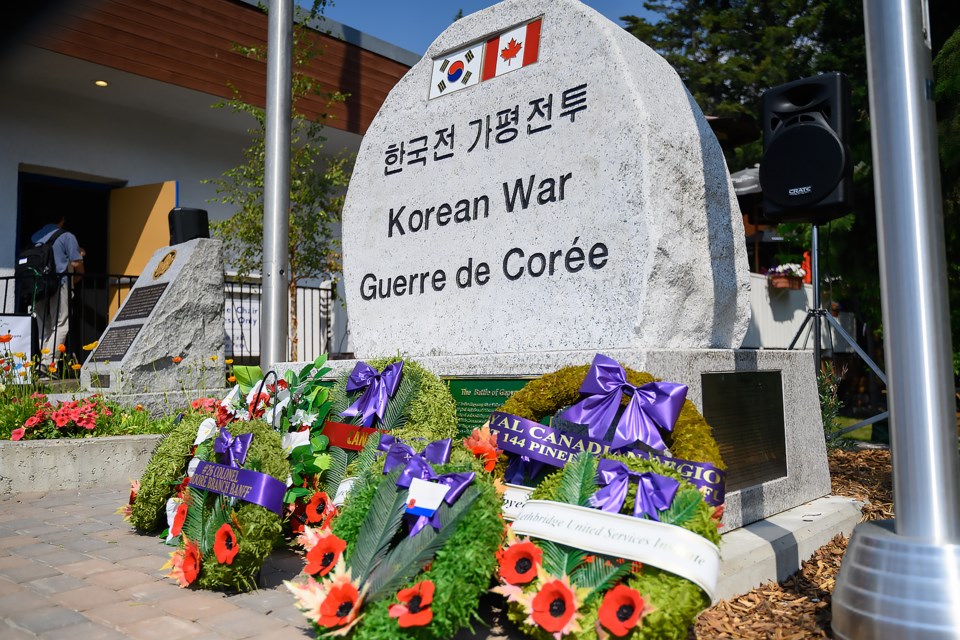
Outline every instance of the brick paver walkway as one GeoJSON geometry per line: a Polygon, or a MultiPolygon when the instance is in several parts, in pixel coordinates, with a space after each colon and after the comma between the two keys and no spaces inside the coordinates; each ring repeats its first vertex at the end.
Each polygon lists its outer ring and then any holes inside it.
{"type": "Polygon", "coordinates": [[[162,545],[157,537],[136,534],[114,511],[127,500],[126,490],[116,489],[24,494],[0,497],[0,639],[9,640],[32,638],[83,640],[110,640],[115,638],[154,639],[261,638],[270,640],[313,638],[306,620],[293,605],[293,598],[281,583],[299,573],[303,562],[291,551],[275,551],[262,570],[260,591],[236,595],[181,589],[160,570],[173,548],[162,545]]]}
{"type": "MultiPolygon", "coordinates": [[[[240,640],[247,638],[274,640],[314,638],[308,622],[294,606],[294,599],[281,582],[296,576],[303,568],[303,560],[290,550],[275,550],[261,571],[259,591],[233,595],[180,588],[160,570],[173,548],[162,544],[158,537],[136,534],[115,511],[128,500],[128,488],[99,489],[0,496],[0,640],[36,639],[107,640],[130,638],[145,640],[240,640]]],[[[506,632],[496,623],[495,598],[485,598],[482,614],[494,631],[477,624],[475,633],[465,629],[453,640],[504,640],[506,632]]]]}

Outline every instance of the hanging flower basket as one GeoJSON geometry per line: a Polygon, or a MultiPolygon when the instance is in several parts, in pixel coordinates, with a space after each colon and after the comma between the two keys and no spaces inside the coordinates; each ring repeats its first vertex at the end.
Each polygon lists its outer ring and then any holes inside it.
{"type": "Polygon", "coordinates": [[[803,282],[802,277],[790,275],[768,275],[768,287],[771,289],[791,289],[798,290],[802,288],[803,282]]]}

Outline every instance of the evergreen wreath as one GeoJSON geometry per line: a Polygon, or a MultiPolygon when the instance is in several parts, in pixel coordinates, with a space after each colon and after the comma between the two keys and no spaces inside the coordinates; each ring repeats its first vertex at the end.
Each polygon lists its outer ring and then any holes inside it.
{"type": "MultiPolygon", "coordinates": [[[[169,576],[177,580],[182,587],[193,585],[200,588],[235,591],[246,591],[256,588],[256,576],[282,533],[281,516],[262,506],[191,486],[188,482],[181,494],[182,502],[170,533],[180,536],[179,549],[171,554],[171,559],[165,567],[172,568],[169,576]]],[[[285,484],[289,473],[289,464],[282,450],[280,435],[267,423],[257,420],[248,422],[234,422],[226,427],[234,438],[246,434],[253,435],[241,468],[266,474],[285,484]]],[[[214,448],[215,437],[211,437],[198,445],[194,454],[200,460],[215,462],[217,458],[214,448]]]]}
{"type": "MultiPolygon", "coordinates": [[[[373,426],[380,432],[387,432],[404,441],[433,440],[456,437],[458,427],[455,402],[446,384],[415,361],[396,357],[373,359],[367,363],[380,372],[393,363],[403,362],[401,378],[395,393],[387,402],[383,420],[377,419],[373,426]]],[[[344,372],[338,377],[329,394],[331,404],[328,419],[354,425],[362,425],[362,416],[344,418],[340,415],[361,396],[364,391],[346,392],[350,372],[344,372]]],[[[353,464],[357,459],[357,452],[330,446],[331,463],[326,472],[326,495],[335,496],[341,480],[354,473],[353,464]]]]}
{"type": "MultiPolygon", "coordinates": [[[[575,404],[580,398],[580,387],[591,365],[565,367],[533,380],[509,397],[499,411],[538,422],[545,417],[552,416],[565,407],[575,404]]],[[[725,469],[718,445],[712,435],[712,429],[690,400],[686,399],[672,431],[662,434],[672,456],[696,462],[706,462],[721,470],[725,469]]],[[[649,374],[624,367],[627,381],[635,387],[659,380],[649,374]]],[[[628,403],[625,396],[620,406],[628,403]]]]}
{"type": "Polygon", "coordinates": [[[403,514],[408,501],[408,490],[396,486],[402,467],[383,475],[385,456],[375,457],[380,434],[372,434],[355,464],[358,475],[349,499],[329,530],[315,534],[317,572],[321,580],[308,576],[305,582],[287,584],[305,615],[312,622],[319,636],[346,635],[352,638],[451,638],[474,617],[481,595],[488,589],[496,564],[496,552],[503,539],[503,523],[500,517],[500,499],[489,475],[482,472],[482,464],[464,450],[454,447],[448,463],[431,465],[436,475],[474,472],[473,480],[452,505],[443,502],[438,513],[442,525],[439,530],[428,524],[412,536],[403,514]]]}
{"type": "MultiPolygon", "coordinates": [[[[710,602],[706,594],[693,582],[651,566],[616,558],[588,554],[576,548],[545,540],[519,539],[510,531],[507,545],[499,552],[501,585],[493,590],[508,598],[508,616],[526,635],[543,640],[569,638],[592,640],[611,636],[632,639],[684,639],[693,620],[710,602]]],[[[680,482],[669,508],[657,511],[660,522],[684,528],[715,544],[719,542],[717,510],[706,504],[700,492],[672,469],[655,461],[623,456],[606,456],[610,460],[624,463],[633,473],[653,472],[680,482]]],[[[597,491],[597,458],[589,454],[579,454],[562,469],[547,476],[534,492],[532,498],[588,506],[590,497],[597,491]]],[[[632,514],[637,492],[637,483],[632,482],[619,513],[632,514]]]]}
{"type": "Polygon", "coordinates": [[[186,474],[188,464],[192,456],[199,425],[207,417],[202,414],[192,413],[185,416],[177,427],[158,442],[139,482],[139,487],[130,512],[129,521],[133,527],[142,532],[155,532],[166,524],[166,503],[177,491],[178,486],[186,474]]]}

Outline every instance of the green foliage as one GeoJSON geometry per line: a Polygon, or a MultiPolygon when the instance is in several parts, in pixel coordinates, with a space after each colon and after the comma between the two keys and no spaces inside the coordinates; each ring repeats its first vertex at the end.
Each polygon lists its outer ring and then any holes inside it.
{"type": "Polygon", "coordinates": [[[185,475],[199,424],[204,418],[201,414],[187,415],[177,427],[157,445],[140,480],[140,489],[132,509],[130,521],[133,527],[144,532],[153,532],[166,525],[165,505],[168,499],[173,496],[175,488],[185,475]]]}
{"type": "Polygon", "coordinates": [[[406,500],[406,491],[398,490],[395,483],[402,469],[395,469],[382,480],[366,514],[356,540],[356,544],[349,558],[349,563],[353,577],[358,581],[364,581],[388,551],[388,546],[400,527],[406,500]]]}
{"type": "MultiPolygon", "coordinates": [[[[395,589],[409,587],[422,580],[432,580],[436,588],[431,608],[434,615],[432,622],[423,628],[399,629],[396,619],[389,617],[388,607],[396,602],[391,591],[384,590],[387,596],[365,605],[361,621],[351,633],[351,638],[375,640],[386,638],[446,639],[456,636],[458,631],[475,619],[479,600],[487,590],[497,565],[496,554],[503,537],[503,523],[500,517],[500,500],[488,475],[478,473],[475,481],[457,504],[472,495],[474,501],[456,523],[452,521],[443,528],[452,530],[450,538],[437,550],[429,567],[395,589]]],[[[349,565],[352,548],[357,546],[357,535],[381,485],[396,482],[381,474],[382,456],[379,463],[361,470],[362,477],[351,493],[349,502],[333,523],[333,533],[348,542],[346,554],[349,565]]],[[[451,457],[451,464],[434,466],[438,474],[478,470],[472,455],[455,450],[451,457]]]]}
{"type": "Polygon", "coordinates": [[[588,506],[590,498],[598,489],[595,478],[597,470],[597,462],[595,457],[587,453],[580,453],[570,460],[564,467],[556,499],[557,501],[580,506],[588,506]]]}
{"type": "Polygon", "coordinates": [[[181,531],[183,536],[187,539],[197,542],[202,557],[210,557],[214,549],[215,538],[217,530],[224,524],[230,521],[229,498],[205,490],[188,487],[188,495],[187,502],[189,506],[181,531]]]}
{"type": "MultiPolygon", "coordinates": [[[[295,302],[295,287],[304,280],[332,278],[341,270],[341,256],[336,231],[340,218],[344,190],[349,181],[351,159],[346,157],[328,158],[323,155],[325,113],[316,121],[311,121],[295,107],[304,96],[319,96],[331,104],[345,101],[347,96],[339,92],[325,92],[316,78],[305,72],[309,62],[321,52],[313,48],[307,30],[298,23],[294,27],[292,94],[289,208],[289,235],[288,244],[290,297],[295,302]]],[[[243,163],[225,172],[221,177],[206,181],[215,185],[219,202],[235,207],[236,211],[231,218],[211,224],[216,236],[225,241],[229,262],[242,278],[262,268],[266,110],[248,103],[247,98],[232,87],[234,97],[213,106],[249,116],[252,121],[250,146],[243,150],[243,163]]],[[[237,51],[255,60],[264,61],[266,52],[262,48],[234,45],[237,51]]],[[[296,305],[291,303],[291,335],[296,336],[296,305]]],[[[316,2],[312,12],[322,12],[326,2],[316,2]]],[[[291,358],[296,358],[296,338],[292,343],[291,358]]]]}
{"type": "Polygon", "coordinates": [[[845,427],[838,419],[839,410],[843,407],[843,403],[839,398],[838,391],[839,381],[845,376],[845,368],[838,373],[832,364],[826,363],[817,378],[819,401],[826,443],[828,450],[849,448],[854,442],[837,435],[845,427]]]}

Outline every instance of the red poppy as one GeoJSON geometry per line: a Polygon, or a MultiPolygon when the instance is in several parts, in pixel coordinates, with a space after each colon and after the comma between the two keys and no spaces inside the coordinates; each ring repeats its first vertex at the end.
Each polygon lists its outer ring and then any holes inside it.
{"type": "Polygon", "coordinates": [[[215,536],[215,541],[214,550],[218,563],[230,565],[239,551],[235,534],[232,527],[229,523],[224,523],[218,530],[215,536]]]}
{"type": "Polygon", "coordinates": [[[613,636],[622,637],[626,635],[635,627],[643,612],[645,605],[643,598],[637,591],[621,584],[606,592],[599,610],[599,621],[613,636]]]}
{"type": "Polygon", "coordinates": [[[532,617],[534,622],[549,633],[556,633],[562,631],[572,619],[577,609],[572,591],[562,580],[553,580],[544,584],[532,601],[532,617]]]}
{"type": "Polygon", "coordinates": [[[391,618],[398,618],[398,623],[401,628],[405,628],[417,626],[423,626],[431,622],[433,615],[429,606],[432,602],[435,587],[433,582],[429,580],[423,580],[412,587],[398,591],[397,598],[400,603],[389,606],[388,613],[391,618]]]}
{"type": "Polygon", "coordinates": [[[198,545],[194,541],[186,540],[184,549],[184,553],[182,567],[182,572],[185,585],[191,584],[196,578],[200,569],[201,557],[198,545]]]}
{"type": "Polygon", "coordinates": [[[354,584],[347,582],[334,585],[328,590],[326,597],[320,606],[320,613],[318,624],[325,627],[334,627],[346,625],[356,618],[358,611],[359,592],[354,584]]]}
{"type": "Polygon", "coordinates": [[[306,506],[305,511],[308,523],[320,523],[320,527],[329,518],[335,508],[326,493],[321,491],[314,493],[306,506]]]}
{"type": "Polygon", "coordinates": [[[289,508],[291,514],[289,520],[291,532],[296,535],[302,533],[307,522],[305,513],[306,509],[306,505],[298,498],[289,508]]]}
{"type": "Polygon", "coordinates": [[[66,346],[63,344],[58,344],[57,349],[58,352],[62,354],[66,352],[66,346]]]}
{"type": "Polygon", "coordinates": [[[181,534],[182,527],[187,514],[188,506],[186,502],[181,502],[177,508],[173,523],[170,528],[170,536],[176,536],[181,534]]]}
{"type": "Polygon", "coordinates": [[[13,337],[12,334],[2,334],[4,335],[0,335],[0,343],[7,343],[11,342],[13,337]]]}
{"type": "Polygon", "coordinates": [[[509,584],[515,585],[526,584],[532,581],[537,576],[537,566],[542,563],[542,550],[531,542],[527,541],[511,545],[497,554],[500,562],[499,573],[500,577],[509,584]]]}
{"type": "Polygon", "coordinates": [[[309,550],[306,555],[307,564],[305,568],[305,572],[311,575],[319,574],[321,576],[327,575],[333,568],[336,564],[340,556],[346,547],[346,542],[333,534],[329,534],[319,539],[316,545],[309,550]]]}
{"type": "Polygon", "coordinates": [[[180,363],[183,359],[183,358],[179,356],[176,356],[172,358],[172,362],[176,364],[180,363]]]}

